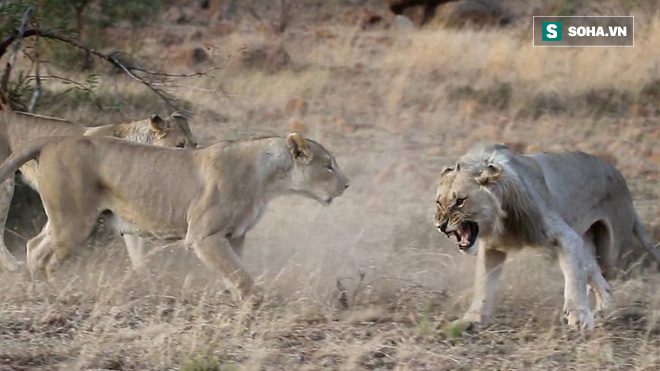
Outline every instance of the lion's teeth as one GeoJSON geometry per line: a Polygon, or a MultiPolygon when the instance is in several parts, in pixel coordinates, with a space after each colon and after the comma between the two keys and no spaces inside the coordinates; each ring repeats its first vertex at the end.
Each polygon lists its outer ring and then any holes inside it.
{"type": "Polygon", "coordinates": [[[465,245],[469,244],[469,234],[466,233],[461,236],[461,241],[459,242],[463,245],[465,245]]]}

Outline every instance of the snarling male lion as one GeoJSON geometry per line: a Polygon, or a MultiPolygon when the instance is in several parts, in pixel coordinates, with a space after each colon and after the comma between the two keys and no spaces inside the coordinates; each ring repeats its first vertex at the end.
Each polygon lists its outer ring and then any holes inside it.
{"type": "Polygon", "coordinates": [[[187,246],[191,246],[202,261],[212,268],[219,270],[237,287],[242,296],[252,293],[254,282],[240,263],[245,235],[258,221],[270,200],[280,195],[297,194],[328,204],[348,187],[348,180],[330,153],[323,146],[295,132],[285,138],[273,137],[239,141],[225,141],[200,149],[170,149],[99,137],[38,139],[11,155],[0,167],[0,181],[5,179],[24,163],[33,159],[38,160],[37,179],[48,220],[47,232],[28,241],[27,266],[34,273],[44,270],[49,276],[56,265],[87,240],[100,213],[104,213],[109,224],[122,233],[162,239],[183,239],[187,246]]]}
{"type": "Polygon", "coordinates": [[[613,166],[597,157],[582,152],[552,153],[525,155],[513,152],[503,145],[478,146],[460,158],[456,165],[443,170],[436,196],[437,210],[435,225],[443,233],[456,239],[460,250],[478,255],[473,302],[462,320],[470,323],[487,324],[490,319],[497,282],[508,252],[528,246],[550,249],[556,251],[565,282],[564,293],[564,316],[571,327],[592,328],[595,323],[589,306],[587,285],[595,292],[597,312],[607,308],[611,300],[611,288],[601,273],[601,269],[608,275],[615,273],[622,249],[629,244],[639,243],[659,262],[660,255],[646,235],[632,202],[631,196],[623,176],[613,166]]]}
{"type": "MultiPolygon", "coordinates": [[[[115,124],[89,128],[63,119],[25,113],[1,111],[0,116],[0,161],[4,160],[12,153],[30,141],[37,138],[55,136],[108,136],[142,143],[153,144],[158,146],[187,148],[196,146],[196,142],[185,117],[175,111],[170,117],[162,118],[155,114],[148,119],[129,123],[115,124]]],[[[16,260],[7,249],[4,240],[4,232],[10,205],[13,197],[15,184],[14,177],[11,177],[0,186],[0,267],[10,271],[16,270],[18,265],[16,260]]],[[[143,241],[127,235],[125,239],[130,257],[134,266],[139,266],[142,261],[143,241]]],[[[22,180],[38,192],[39,190],[36,178],[36,163],[32,160],[20,168],[22,180]]]]}

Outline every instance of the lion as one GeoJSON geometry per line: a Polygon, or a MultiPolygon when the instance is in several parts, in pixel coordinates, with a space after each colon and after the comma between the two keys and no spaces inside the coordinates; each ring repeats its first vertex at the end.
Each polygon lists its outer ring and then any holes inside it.
{"type": "Polygon", "coordinates": [[[624,178],[614,166],[599,158],[582,152],[548,153],[526,155],[514,152],[504,145],[486,145],[477,147],[462,156],[456,164],[443,170],[436,196],[437,209],[435,224],[439,231],[455,239],[461,251],[478,255],[473,302],[462,319],[466,326],[489,324],[497,283],[507,253],[525,247],[540,247],[556,252],[565,281],[564,294],[564,317],[572,328],[591,329],[594,325],[594,317],[589,307],[587,285],[594,291],[596,299],[595,313],[605,311],[611,303],[611,288],[602,273],[609,277],[615,275],[619,258],[624,247],[632,243],[640,243],[655,260],[660,261],[660,254],[647,235],[633,206],[631,195],[624,178]]]}
{"type": "MultiPolygon", "coordinates": [[[[90,128],[62,119],[32,114],[16,112],[0,112],[0,160],[4,160],[13,152],[31,140],[39,137],[60,136],[107,136],[160,146],[185,148],[197,146],[196,141],[184,116],[177,112],[165,119],[154,113],[149,119],[135,122],[109,125],[90,128]]],[[[14,193],[15,182],[13,177],[3,183],[0,189],[0,267],[10,271],[18,270],[18,264],[15,258],[8,250],[4,241],[4,232],[9,209],[14,193]]],[[[125,236],[127,247],[134,267],[138,267],[142,264],[143,246],[143,241],[129,236],[125,236]]],[[[36,162],[29,162],[20,169],[22,180],[38,192],[36,177],[36,162]]]]}
{"type": "Polygon", "coordinates": [[[50,276],[57,265],[85,242],[100,214],[105,214],[108,224],[120,233],[169,240],[183,240],[207,266],[222,272],[243,299],[254,291],[254,282],[240,262],[246,233],[256,225],[270,200],[281,195],[297,194],[328,205],[348,187],[348,179],[339,167],[333,155],[320,144],[294,132],[285,137],[268,137],[249,140],[220,142],[204,148],[179,150],[145,145],[105,137],[43,138],[36,140],[10,156],[0,167],[0,181],[4,180],[26,162],[34,159],[38,161],[36,182],[49,185],[39,188],[48,219],[47,229],[28,242],[27,265],[33,275],[40,272],[50,276]]]}

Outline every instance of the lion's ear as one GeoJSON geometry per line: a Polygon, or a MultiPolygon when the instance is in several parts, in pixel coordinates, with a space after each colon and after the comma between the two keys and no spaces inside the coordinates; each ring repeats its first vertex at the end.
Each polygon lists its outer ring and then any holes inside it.
{"type": "Polygon", "coordinates": [[[456,172],[460,171],[460,163],[456,163],[456,164],[454,167],[448,166],[445,167],[441,172],[440,176],[443,177],[451,172],[456,171],[456,172]]]}
{"type": "Polygon", "coordinates": [[[488,166],[480,171],[477,177],[477,181],[482,185],[484,185],[495,182],[500,176],[503,170],[502,166],[499,164],[489,164],[488,166]]]}
{"type": "Polygon", "coordinates": [[[299,132],[294,132],[287,135],[286,142],[290,152],[294,160],[298,160],[306,164],[311,162],[313,155],[309,148],[307,143],[305,139],[299,132]]]}
{"type": "Polygon", "coordinates": [[[153,113],[150,117],[150,130],[156,133],[163,133],[169,130],[169,125],[167,121],[163,119],[158,115],[153,113]]]}

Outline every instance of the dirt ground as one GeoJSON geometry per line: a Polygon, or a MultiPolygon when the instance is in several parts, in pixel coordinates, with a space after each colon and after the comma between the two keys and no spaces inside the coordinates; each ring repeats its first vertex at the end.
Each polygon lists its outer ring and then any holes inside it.
{"type": "MultiPolygon", "coordinates": [[[[634,48],[532,48],[531,27],[522,20],[507,28],[402,30],[393,26],[381,7],[366,7],[386,20],[371,27],[356,26],[355,16],[362,7],[333,1],[326,4],[292,9],[292,20],[282,35],[275,35],[265,22],[277,9],[261,8],[262,21],[241,12],[231,21],[198,14],[180,22],[169,22],[172,12],[164,12],[162,21],[139,32],[139,41],[127,39],[125,47],[136,47],[136,54],[167,70],[184,71],[220,64],[224,67],[177,89],[195,113],[190,126],[202,145],[228,139],[302,131],[331,150],[352,182],[348,191],[327,208],[302,198],[277,198],[246,241],[245,265],[267,292],[266,304],[255,310],[232,300],[221,280],[181,246],[152,242],[148,274],[133,273],[120,239],[103,234],[62,269],[55,283],[32,282],[26,272],[0,272],[0,370],[83,369],[283,370],[354,369],[434,370],[507,369],[658,369],[660,365],[660,275],[655,267],[633,266],[628,278],[613,280],[615,306],[585,335],[565,328],[561,321],[563,278],[556,262],[537,250],[512,255],[506,265],[491,327],[459,336],[444,326],[465,311],[473,283],[474,257],[466,256],[433,227],[434,193],[439,172],[476,142],[506,142],[526,151],[579,149],[601,155],[616,163],[629,183],[638,212],[655,241],[660,240],[660,68],[660,17],[643,13],[636,24],[634,48]],[[194,48],[203,48],[209,59],[190,61],[194,48]]],[[[54,114],[92,125],[140,118],[163,107],[132,81],[104,74],[98,94],[124,94],[126,109],[101,111],[88,104],[43,105],[40,114],[54,114]]],[[[26,229],[14,222],[13,250],[21,259],[26,229]]],[[[118,35],[127,30],[108,30],[118,35]]]]}

